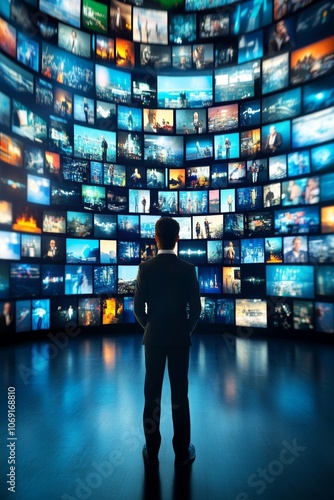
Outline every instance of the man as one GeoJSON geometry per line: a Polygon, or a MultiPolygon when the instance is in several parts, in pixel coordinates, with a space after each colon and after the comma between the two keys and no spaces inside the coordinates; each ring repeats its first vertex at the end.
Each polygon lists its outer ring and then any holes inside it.
{"type": "Polygon", "coordinates": [[[225,260],[228,264],[233,265],[235,257],[235,252],[236,254],[232,241],[230,241],[227,248],[226,247],[225,260]]]}
{"type": "Polygon", "coordinates": [[[233,198],[231,194],[228,194],[227,201],[228,207],[228,211],[231,212],[233,211],[233,198]]]}
{"type": "Polygon", "coordinates": [[[118,32],[122,31],[123,25],[123,21],[121,13],[120,7],[117,7],[112,19],[112,29],[117,32],[118,32]]]}
{"type": "Polygon", "coordinates": [[[274,200],[275,196],[270,187],[269,187],[265,198],[266,206],[267,207],[269,207],[273,205],[274,200]]]}
{"type": "Polygon", "coordinates": [[[257,161],[254,161],[251,166],[250,171],[251,171],[252,183],[256,183],[258,179],[259,167],[257,161]]]}
{"type": "Polygon", "coordinates": [[[193,129],[194,133],[199,133],[199,117],[198,112],[194,112],[193,115],[193,129]]]}
{"type": "Polygon", "coordinates": [[[132,112],[133,111],[129,110],[128,117],[127,116],[128,124],[128,129],[131,130],[133,129],[133,117],[132,112]]]}
{"type": "Polygon", "coordinates": [[[60,259],[60,252],[57,247],[56,245],[56,241],[55,239],[51,239],[49,242],[49,247],[47,251],[43,256],[43,260],[44,259],[55,261],[60,259]]]}
{"type": "Polygon", "coordinates": [[[101,149],[102,147],[102,161],[106,162],[107,160],[108,143],[107,142],[104,136],[102,136],[101,149]]]}
{"type": "Polygon", "coordinates": [[[281,134],[276,131],[276,127],[275,126],[271,126],[269,130],[269,134],[267,136],[267,140],[265,146],[266,151],[274,152],[283,146],[283,139],[281,134]]]}
{"type": "Polygon", "coordinates": [[[301,250],[301,244],[302,242],[301,237],[298,237],[298,236],[293,239],[292,244],[292,249],[286,253],[285,252],[284,258],[284,262],[287,263],[306,263],[308,260],[308,252],[304,250],[301,250]]]}
{"type": "Polygon", "coordinates": [[[143,208],[143,213],[146,213],[146,204],[147,202],[145,196],[144,196],[141,201],[143,208]]]}
{"type": "Polygon", "coordinates": [[[226,154],[226,158],[230,158],[230,155],[231,143],[230,139],[227,137],[225,141],[225,148],[226,154]]]}
{"type": "Polygon", "coordinates": [[[158,256],[139,265],[134,300],[134,313],[139,323],[144,329],[143,343],[145,347],[145,361],[146,371],[144,392],[145,402],[143,420],[146,443],[143,449],[144,462],[148,465],[158,465],[158,455],[161,441],[160,428],[161,395],[165,365],[167,359],[172,399],[172,413],[174,433],[172,442],[175,454],[175,465],[188,465],[195,459],[195,448],[190,442],[190,417],[188,395],[188,374],[191,334],[197,323],[201,312],[201,306],[198,283],[194,266],[179,259],[173,250],[179,238],[179,223],[170,217],[162,217],[155,224],[155,238],[158,248],[158,256]]]}
{"type": "Polygon", "coordinates": [[[148,120],[146,124],[145,123],[144,131],[147,132],[152,132],[156,133],[157,132],[156,121],[156,110],[152,109],[148,109],[148,120]]]}
{"type": "Polygon", "coordinates": [[[277,53],[282,52],[288,51],[292,49],[292,44],[286,27],[284,21],[280,21],[276,24],[273,35],[268,45],[268,53],[272,55],[277,53]]]}
{"type": "Polygon", "coordinates": [[[193,61],[196,68],[197,69],[203,69],[205,65],[204,58],[204,46],[202,45],[198,45],[197,48],[194,49],[193,54],[193,61]]]}
{"type": "Polygon", "coordinates": [[[204,222],[204,226],[207,240],[208,239],[211,239],[210,226],[211,222],[208,221],[207,217],[206,217],[204,222]]]}
{"type": "Polygon", "coordinates": [[[83,102],[83,109],[85,117],[85,122],[88,123],[89,119],[88,112],[89,114],[89,105],[87,100],[88,99],[84,97],[83,102]]]}
{"type": "Polygon", "coordinates": [[[72,29],[71,32],[71,34],[68,45],[67,50],[73,53],[74,54],[80,55],[78,37],[77,39],[77,34],[76,30],[72,29]]]}
{"type": "Polygon", "coordinates": [[[293,180],[292,180],[288,182],[288,186],[287,191],[289,196],[288,197],[288,201],[287,199],[286,205],[297,205],[301,203],[302,203],[302,196],[303,192],[301,187],[298,183],[293,180]]]}
{"type": "Polygon", "coordinates": [[[2,312],[0,312],[0,333],[12,332],[14,325],[12,310],[12,307],[10,302],[4,302],[2,312]]]}

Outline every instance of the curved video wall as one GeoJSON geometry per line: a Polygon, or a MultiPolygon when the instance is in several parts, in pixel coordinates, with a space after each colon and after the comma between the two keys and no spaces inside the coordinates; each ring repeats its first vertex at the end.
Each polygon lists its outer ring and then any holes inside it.
{"type": "Polygon", "coordinates": [[[196,265],[202,300],[201,324],[207,325],[256,328],[266,333],[299,331],[334,334],[334,37],[333,32],[334,8],[329,1],[232,0],[137,1],[126,3],[116,0],[13,0],[0,3],[0,334],[62,330],[71,321],[83,328],[134,323],[133,298],[138,264],[157,255],[153,228],[158,217],[170,215],[180,222],[180,240],[176,249],[179,257],[196,265]]]}

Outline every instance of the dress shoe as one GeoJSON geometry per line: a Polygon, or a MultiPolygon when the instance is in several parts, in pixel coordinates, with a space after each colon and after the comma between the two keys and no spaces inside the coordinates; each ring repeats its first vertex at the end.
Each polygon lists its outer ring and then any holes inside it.
{"type": "Polygon", "coordinates": [[[193,444],[190,444],[188,449],[188,453],[185,455],[179,455],[181,456],[176,455],[175,461],[175,465],[178,466],[183,466],[191,464],[195,459],[196,457],[196,453],[195,448],[193,444]]]}
{"type": "Polygon", "coordinates": [[[142,453],[145,465],[152,466],[157,466],[159,465],[159,461],[157,457],[155,458],[150,458],[148,452],[147,447],[148,446],[144,445],[142,451],[142,453]]]}

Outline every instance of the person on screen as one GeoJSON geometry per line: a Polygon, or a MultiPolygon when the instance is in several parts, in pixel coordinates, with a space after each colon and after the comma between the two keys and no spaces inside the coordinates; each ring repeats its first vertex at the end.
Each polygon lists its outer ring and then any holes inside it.
{"type": "Polygon", "coordinates": [[[292,242],[292,246],[291,250],[287,252],[284,256],[284,262],[287,263],[306,263],[308,260],[308,252],[304,250],[301,250],[301,238],[299,237],[295,237],[292,242]]]}
{"type": "Polygon", "coordinates": [[[276,127],[275,126],[271,126],[269,130],[269,134],[267,136],[267,140],[265,146],[266,151],[274,152],[282,147],[283,143],[283,139],[281,134],[280,133],[276,131],[276,127]]]}
{"type": "Polygon", "coordinates": [[[265,200],[266,207],[269,207],[273,205],[274,200],[275,196],[272,190],[271,191],[271,187],[269,187],[266,195],[265,200]]]}
{"type": "Polygon", "coordinates": [[[79,52],[79,44],[76,30],[72,29],[71,32],[70,38],[68,43],[67,50],[74,54],[80,55],[79,52]]]}
{"type": "Polygon", "coordinates": [[[43,259],[55,261],[60,259],[60,252],[57,247],[56,245],[56,241],[55,239],[51,239],[49,242],[49,246],[47,252],[43,255],[43,259]]]}
{"type": "Polygon", "coordinates": [[[185,90],[182,90],[179,95],[181,107],[183,108],[186,107],[187,102],[187,98],[185,90]]]}
{"type": "Polygon", "coordinates": [[[11,310],[11,306],[10,302],[4,302],[2,311],[0,314],[0,333],[4,333],[11,330],[13,327],[13,315],[11,310]]]}
{"type": "Polygon", "coordinates": [[[211,239],[210,224],[212,223],[208,221],[207,217],[206,217],[204,222],[204,226],[206,237],[207,239],[211,239]]]}
{"type": "Polygon", "coordinates": [[[69,305],[69,306],[66,312],[66,321],[71,321],[73,317],[74,311],[72,305],[69,305]]]}
{"type": "Polygon", "coordinates": [[[308,204],[315,204],[319,203],[320,193],[319,183],[319,179],[314,177],[310,177],[309,179],[308,177],[307,184],[305,190],[305,203],[308,204]]]}
{"type": "Polygon", "coordinates": [[[204,46],[202,45],[198,45],[197,48],[194,49],[193,54],[193,59],[196,69],[203,69],[205,65],[204,56],[205,58],[204,46]]]}
{"type": "Polygon", "coordinates": [[[227,137],[225,140],[225,146],[226,158],[230,158],[230,155],[231,143],[230,139],[227,137]]]}
{"type": "Polygon", "coordinates": [[[226,54],[226,62],[233,62],[234,54],[234,48],[231,46],[227,49],[226,54]]]}
{"type": "Polygon", "coordinates": [[[300,175],[308,173],[308,166],[305,160],[303,153],[296,153],[294,157],[293,162],[293,166],[295,171],[296,172],[291,175],[300,175]]]}
{"type": "Polygon", "coordinates": [[[155,238],[158,248],[157,256],[139,265],[134,296],[134,313],[137,320],[144,330],[143,341],[145,348],[145,375],[143,424],[146,443],[142,451],[145,465],[150,467],[159,465],[158,456],[161,442],[160,425],[161,399],[164,372],[167,359],[171,390],[173,427],[174,433],[172,442],[175,455],[175,466],[187,465],[193,462],[196,456],[195,448],[190,441],[190,416],[188,394],[188,373],[191,335],[201,315],[201,302],[195,266],[178,258],[174,251],[175,246],[179,239],[180,226],[176,220],[169,217],[161,217],[155,224],[155,238]]]}
{"type": "Polygon", "coordinates": [[[151,49],[149,45],[147,45],[143,48],[142,53],[142,63],[141,63],[143,66],[148,65],[154,65],[154,60],[151,55],[151,49]]]}
{"type": "Polygon", "coordinates": [[[230,241],[227,248],[226,247],[225,258],[228,264],[232,265],[234,263],[235,255],[235,251],[232,240],[230,241]]]}
{"type": "Polygon", "coordinates": [[[228,210],[230,212],[234,211],[233,210],[233,198],[231,194],[228,194],[227,198],[228,210]]]}
{"type": "Polygon", "coordinates": [[[152,132],[156,133],[157,132],[156,119],[156,110],[152,109],[149,109],[148,112],[148,121],[145,125],[144,130],[146,132],[152,132]]]}
{"type": "Polygon", "coordinates": [[[259,167],[257,161],[255,160],[252,164],[250,168],[251,173],[252,183],[256,183],[258,179],[259,167]]]}
{"type": "Polygon", "coordinates": [[[107,158],[108,144],[104,136],[102,136],[101,149],[102,147],[102,161],[107,161],[107,158]]]}
{"type": "Polygon", "coordinates": [[[288,184],[288,188],[287,188],[289,196],[289,201],[290,201],[292,205],[297,205],[301,203],[302,199],[302,190],[299,184],[293,180],[290,180],[288,184]]]}
{"type": "Polygon", "coordinates": [[[146,211],[146,207],[147,201],[145,197],[146,196],[144,196],[141,201],[141,202],[143,209],[143,213],[147,212],[146,211]]]}
{"type": "Polygon", "coordinates": [[[121,11],[120,7],[118,6],[115,12],[111,21],[111,25],[113,30],[117,32],[118,32],[122,31],[123,27],[123,23],[121,11]]]}
{"type": "Polygon", "coordinates": [[[292,45],[291,40],[289,35],[284,20],[277,22],[275,27],[273,35],[269,42],[268,49],[268,53],[273,55],[278,53],[288,51],[292,49],[292,45]]]}
{"type": "Polygon", "coordinates": [[[81,294],[82,292],[83,285],[85,280],[85,276],[83,272],[82,267],[80,267],[77,269],[77,273],[76,278],[74,284],[74,288],[73,292],[77,294],[81,294]]]}
{"type": "Polygon", "coordinates": [[[131,182],[131,187],[136,187],[140,183],[141,175],[138,171],[138,168],[135,168],[133,173],[132,174],[130,178],[131,182]]]}
{"type": "Polygon", "coordinates": [[[200,238],[201,230],[200,224],[201,223],[197,222],[195,227],[196,237],[198,239],[200,238]]]}
{"type": "Polygon", "coordinates": [[[133,117],[132,112],[133,111],[129,110],[128,117],[127,116],[128,125],[128,129],[131,130],[132,130],[133,126],[133,117]]]}
{"type": "Polygon", "coordinates": [[[151,169],[150,175],[148,183],[148,187],[153,187],[153,188],[157,187],[158,179],[156,171],[156,169],[151,169]]]}
{"type": "Polygon", "coordinates": [[[204,156],[207,157],[211,156],[211,152],[209,146],[206,146],[204,150],[204,156]]]}
{"type": "Polygon", "coordinates": [[[115,169],[114,165],[110,164],[108,168],[108,181],[110,185],[113,185],[114,181],[114,175],[115,169]]]}
{"type": "Polygon", "coordinates": [[[84,97],[83,102],[83,109],[85,117],[85,122],[88,123],[88,119],[89,119],[88,115],[89,111],[89,107],[88,103],[87,98],[84,97]]]}

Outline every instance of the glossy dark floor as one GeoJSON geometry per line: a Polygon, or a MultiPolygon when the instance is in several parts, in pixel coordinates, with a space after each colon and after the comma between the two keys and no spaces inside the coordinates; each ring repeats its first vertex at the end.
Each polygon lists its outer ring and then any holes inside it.
{"type": "Polygon", "coordinates": [[[16,494],[8,493],[5,476],[9,471],[6,432],[1,441],[0,461],[1,468],[0,497],[18,500],[71,500],[75,499],[110,500],[176,499],[189,500],[300,500],[328,500],[334,498],[334,346],[330,345],[280,340],[234,339],[220,335],[194,335],[191,356],[189,392],[192,422],[192,442],[196,445],[197,457],[191,468],[175,473],[171,442],[172,430],[168,381],[165,377],[162,406],[162,441],[159,472],[145,473],[141,453],[143,443],[142,424],[144,361],[140,334],[112,338],[105,336],[70,339],[66,346],[36,342],[5,346],[1,348],[0,371],[3,384],[0,404],[2,433],[7,429],[7,386],[14,386],[16,390],[16,494]]]}

